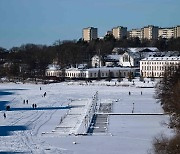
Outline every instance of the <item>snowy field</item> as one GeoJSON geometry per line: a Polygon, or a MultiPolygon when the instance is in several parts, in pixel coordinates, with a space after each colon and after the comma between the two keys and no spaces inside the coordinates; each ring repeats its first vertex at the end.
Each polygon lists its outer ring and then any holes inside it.
{"type": "Polygon", "coordinates": [[[160,133],[171,134],[172,130],[169,129],[163,124],[168,122],[168,116],[162,115],[133,115],[138,113],[143,114],[143,113],[158,114],[163,113],[161,108],[154,98],[154,88],[149,88],[155,85],[155,83],[149,82],[143,83],[135,80],[134,84],[131,82],[125,81],[119,84],[115,81],[108,82],[102,81],[86,83],[82,81],[76,82],[69,82],[57,83],[46,85],[37,84],[7,83],[0,83],[0,90],[0,153],[21,153],[48,154],[52,153],[63,154],[136,154],[146,154],[152,147],[153,138],[160,133]],[[77,135],[82,134],[87,130],[87,116],[92,105],[92,98],[98,90],[98,103],[112,103],[112,113],[116,113],[116,115],[108,115],[107,131],[103,133],[95,133],[88,135],[77,135]],[[6,111],[6,106],[10,105],[10,111],[6,111]],[[38,108],[33,108],[31,104],[36,104],[38,108]],[[131,115],[118,115],[118,113],[131,114],[131,115]],[[46,91],[46,97],[43,96],[46,91]],[[4,113],[6,114],[6,118],[4,118],[4,113]]]}

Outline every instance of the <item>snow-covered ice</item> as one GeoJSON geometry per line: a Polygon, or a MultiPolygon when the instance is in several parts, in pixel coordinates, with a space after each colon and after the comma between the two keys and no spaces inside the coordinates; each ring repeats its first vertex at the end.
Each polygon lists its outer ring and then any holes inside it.
{"type": "Polygon", "coordinates": [[[83,81],[75,82],[66,82],[43,85],[41,84],[30,84],[0,83],[0,90],[0,152],[9,153],[32,153],[36,154],[41,153],[80,154],[89,154],[93,153],[102,154],[146,154],[147,152],[152,146],[153,137],[161,133],[170,134],[173,132],[166,126],[161,123],[168,123],[168,116],[164,115],[109,115],[108,118],[107,133],[101,133],[89,135],[77,135],[86,130],[86,127],[84,123],[85,117],[90,109],[93,95],[98,91],[99,103],[113,103],[112,113],[132,113],[132,108],[134,113],[163,113],[160,104],[156,103],[157,100],[154,99],[154,88],[138,88],[141,87],[151,87],[156,84],[151,82],[141,83],[136,79],[134,83],[126,81],[119,83],[114,80],[110,82],[102,81],[95,81],[87,84],[83,81]],[[10,111],[4,111],[7,104],[11,107],[10,111]],[[37,109],[32,108],[32,104],[37,104],[37,109]],[[24,104],[22,100],[28,100],[28,104],[24,104]],[[6,114],[6,118],[2,117],[5,112],[6,114]],[[43,94],[46,92],[47,94],[44,98],[43,94]],[[128,95],[130,91],[132,95],[128,95]]]}

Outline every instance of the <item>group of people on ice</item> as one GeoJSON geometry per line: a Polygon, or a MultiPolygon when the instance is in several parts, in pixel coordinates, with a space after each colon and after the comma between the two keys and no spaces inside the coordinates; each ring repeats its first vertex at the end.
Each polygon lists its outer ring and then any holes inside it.
{"type": "MultiPolygon", "coordinates": [[[[23,104],[28,104],[29,103],[28,98],[27,100],[23,100],[23,104]]],[[[32,104],[32,108],[35,109],[37,108],[37,104],[32,104]]],[[[9,111],[10,110],[10,106],[8,106],[10,105],[6,106],[6,111],[9,111]]],[[[7,116],[5,112],[4,112],[3,116],[4,118],[5,120],[7,116]]],[[[46,97],[47,94],[46,93],[45,91],[42,97],[46,97]]],[[[40,89],[41,90],[42,90],[41,86],[40,89]]]]}

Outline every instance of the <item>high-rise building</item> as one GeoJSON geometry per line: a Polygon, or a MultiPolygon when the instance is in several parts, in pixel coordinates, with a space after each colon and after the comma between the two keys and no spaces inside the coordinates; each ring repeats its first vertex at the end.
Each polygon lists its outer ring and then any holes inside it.
{"type": "Polygon", "coordinates": [[[176,38],[180,37],[180,25],[179,25],[175,27],[174,28],[174,38],[176,38]]]}
{"type": "Polygon", "coordinates": [[[94,40],[98,38],[98,29],[93,27],[87,27],[89,28],[84,28],[83,31],[83,40],[85,41],[89,41],[94,40]]]}
{"type": "Polygon", "coordinates": [[[161,38],[159,37],[169,39],[173,37],[174,37],[174,28],[173,27],[170,27],[166,28],[159,28],[159,32],[158,37],[161,38]]]}
{"type": "Polygon", "coordinates": [[[143,38],[151,40],[149,39],[158,39],[158,30],[159,28],[157,26],[149,25],[146,27],[142,28],[142,34],[143,38]]]}
{"type": "Polygon", "coordinates": [[[120,39],[126,37],[127,37],[127,27],[117,26],[119,27],[114,27],[112,30],[113,35],[115,38],[116,39],[120,39]]]}
{"type": "Polygon", "coordinates": [[[137,38],[142,39],[142,30],[140,29],[133,29],[129,31],[129,36],[130,38],[134,38],[139,37],[137,38]]]}

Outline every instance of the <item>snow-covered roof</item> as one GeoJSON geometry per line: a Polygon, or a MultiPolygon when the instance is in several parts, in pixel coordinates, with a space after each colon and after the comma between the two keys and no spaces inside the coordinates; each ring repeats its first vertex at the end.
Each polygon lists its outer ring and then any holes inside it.
{"type": "Polygon", "coordinates": [[[52,71],[59,70],[60,68],[60,66],[58,65],[50,64],[49,66],[48,64],[47,70],[52,71]]]}
{"type": "Polygon", "coordinates": [[[128,48],[128,51],[135,53],[133,52],[142,52],[144,50],[150,50],[154,52],[160,51],[155,47],[139,47],[137,48],[128,48]]]}
{"type": "Polygon", "coordinates": [[[148,61],[146,60],[150,61],[154,60],[152,61],[158,61],[156,60],[161,61],[180,61],[180,56],[177,57],[173,56],[175,57],[170,57],[167,56],[163,57],[150,57],[142,59],[142,61],[148,61]]]}
{"type": "Polygon", "coordinates": [[[121,56],[122,55],[115,54],[117,55],[112,54],[110,55],[106,55],[108,56],[104,57],[105,61],[119,61],[119,60],[121,56]]]}
{"type": "Polygon", "coordinates": [[[85,69],[71,68],[65,70],[68,71],[96,71],[100,70],[104,71],[108,70],[107,71],[111,70],[115,70],[113,71],[118,70],[132,70],[137,68],[123,67],[101,67],[99,68],[93,68],[85,69]]]}
{"type": "Polygon", "coordinates": [[[78,67],[78,69],[83,69],[87,67],[87,64],[79,64],[78,67]]]}

